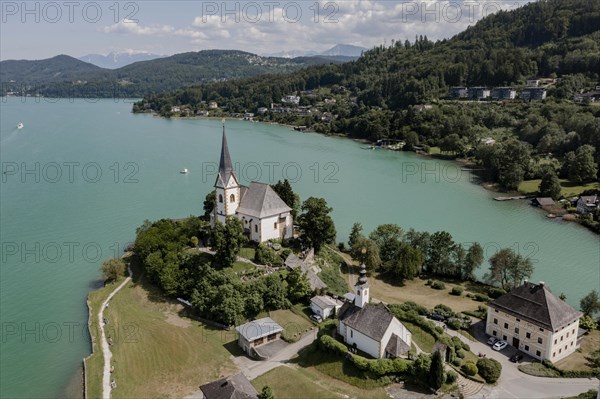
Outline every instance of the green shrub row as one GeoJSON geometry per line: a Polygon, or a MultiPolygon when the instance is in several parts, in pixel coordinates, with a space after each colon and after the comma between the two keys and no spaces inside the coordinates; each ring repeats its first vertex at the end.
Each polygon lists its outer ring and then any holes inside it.
{"type": "Polygon", "coordinates": [[[341,355],[345,355],[348,351],[347,346],[342,343],[338,341],[334,338],[328,335],[322,335],[319,339],[319,343],[322,348],[327,351],[333,352],[341,355]]]}
{"type": "Polygon", "coordinates": [[[349,358],[355,366],[361,370],[370,372],[378,376],[384,376],[390,374],[398,374],[407,372],[411,363],[410,361],[401,358],[391,359],[368,359],[359,355],[354,354],[349,358]]]}
{"type": "Polygon", "coordinates": [[[587,378],[594,377],[600,375],[600,368],[596,368],[588,370],[564,370],[557,368],[550,360],[546,359],[541,362],[542,365],[559,373],[558,377],[571,378],[587,378]]]}

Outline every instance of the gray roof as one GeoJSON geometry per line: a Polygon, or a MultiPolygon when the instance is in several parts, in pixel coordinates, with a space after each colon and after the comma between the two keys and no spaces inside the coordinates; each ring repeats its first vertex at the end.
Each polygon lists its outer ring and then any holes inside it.
{"type": "Polygon", "coordinates": [[[302,271],[306,276],[309,281],[312,291],[323,289],[327,288],[327,286],[313,270],[311,266],[304,261],[299,258],[294,254],[290,253],[285,261],[285,266],[291,270],[295,269],[300,267],[302,271]]]}
{"type": "Polygon", "coordinates": [[[580,199],[584,204],[589,205],[595,205],[598,201],[598,197],[597,195],[593,195],[591,196],[581,196],[580,199]]]}
{"type": "Polygon", "coordinates": [[[555,201],[551,198],[547,197],[539,197],[534,200],[541,206],[550,206],[555,205],[555,201]]]}
{"type": "Polygon", "coordinates": [[[243,214],[254,217],[261,218],[277,215],[284,213],[290,212],[291,210],[273,189],[267,184],[252,182],[248,188],[241,201],[237,212],[243,214]]]}
{"type": "Polygon", "coordinates": [[[293,253],[290,253],[286,259],[285,262],[285,266],[290,269],[292,270],[296,268],[301,266],[304,262],[293,253]]]}
{"type": "Polygon", "coordinates": [[[353,293],[348,292],[342,296],[344,297],[346,301],[351,302],[353,302],[355,299],[356,295],[353,293]]]}
{"type": "Polygon", "coordinates": [[[222,144],[220,160],[218,176],[215,185],[216,186],[220,184],[225,188],[231,176],[231,175],[235,175],[228,147],[224,124],[223,126],[222,144]]]}
{"type": "Polygon", "coordinates": [[[409,352],[410,346],[405,342],[396,334],[392,334],[385,349],[386,352],[395,357],[399,357],[409,352]]]}
{"type": "Polygon", "coordinates": [[[319,308],[324,309],[331,307],[340,306],[343,304],[339,301],[329,296],[314,296],[316,297],[311,298],[311,302],[318,306],[319,308]]]}
{"type": "Polygon", "coordinates": [[[555,331],[576,320],[582,316],[582,313],[578,311],[557,297],[543,284],[534,284],[528,282],[491,302],[489,305],[493,308],[504,311],[538,325],[555,331]]]}
{"type": "Polygon", "coordinates": [[[362,308],[355,305],[346,303],[340,311],[339,318],[344,324],[361,333],[368,336],[377,341],[381,340],[385,332],[388,328],[394,317],[385,304],[381,303],[374,304],[368,303],[362,308]]]}
{"type": "Polygon", "coordinates": [[[258,319],[236,327],[236,331],[246,339],[246,340],[251,341],[279,332],[283,331],[283,328],[274,321],[269,317],[265,317],[267,318],[258,319]]]}
{"type": "Polygon", "coordinates": [[[203,385],[200,388],[206,399],[255,399],[258,397],[258,393],[249,381],[242,373],[238,374],[203,385]]]}

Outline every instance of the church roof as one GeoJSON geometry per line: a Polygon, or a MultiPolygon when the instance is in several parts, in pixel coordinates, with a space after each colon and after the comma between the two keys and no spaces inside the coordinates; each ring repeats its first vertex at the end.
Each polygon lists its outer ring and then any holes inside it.
{"type": "Polygon", "coordinates": [[[410,351],[410,346],[405,342],[396,334],[392,334],[385,349],[386,352],[395,357],[399,357],[405,354],[410,351]]]}
{"type": "Polygon", "coordinates": [[[368,336],[377,341],[381,341],[384,334],[388,328],[394,317],[390,310],[382,303],[373,304],[368,303],[362,308],[352,304],[346,303],[341,309],[339,313],[339,320],[349,327],[363,334],[368,336]]]}
{"type": "Polygon", "coordinates": [[[222,143],[219,170],[215,186],[220,184],[222,187],[226,187],[226,185],[229,181],[230,177],[235,174],[229,151],[228,146],[227,140],[225,132],[225,128],[223,125],[222,143]]]}
{"type": "Polygon", "coordinates": [[[554,331],[568,324],[581,317],[582,313],[578,311],[557,297],[543,284],[535,284],[526,282],[526,283],[514,289],[508,293],[494,300],[490,305],[492,308],[502,310],[533,323],[550,329],[554,331]]]}
{"type": "Polygon", "coordinates": [[[280,214],[290,212],[291,210],[273,189],[267,184],[252,182],[248,188],[240,203],[237,212],[246,215],[259,218],[263,218],[280,214]]]}
{"type": "Polygon", "coordinates": [[[235,375],[208,383],[200,387],[203,394],[206,399],[255,399],[259,396],[257,391],[243,374],[240,373],[235,375]]]}

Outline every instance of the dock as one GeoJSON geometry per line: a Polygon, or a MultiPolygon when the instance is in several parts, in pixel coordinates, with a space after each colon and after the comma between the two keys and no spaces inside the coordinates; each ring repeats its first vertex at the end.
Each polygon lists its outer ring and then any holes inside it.
{"type": "Polygon", "coordinates": [[[503,197],[495,197],[494,200],[499,201],[520,200],[524,200],[529,199],[534,197],[528,196],[505,196],[503,197]]]}

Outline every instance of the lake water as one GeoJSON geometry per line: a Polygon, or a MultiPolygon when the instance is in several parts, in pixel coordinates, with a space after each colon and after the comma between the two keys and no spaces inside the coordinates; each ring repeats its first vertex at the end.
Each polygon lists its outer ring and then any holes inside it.
{"type": "MultiPolygon", "coordinates": [[[[3,171],[0,195],[2,259],[0,282],[1,351],[1,398],[61,397],[91,348],[87,334],[86,294],[99,285],[101,259],[120,254],[144,219],[175,218],[202,213],[202,201],[214,182],[221,141],[221,122],[213,120],[168,120],[130,113],[131,103],[103,100],[94,103],[77,99],[73,102],[10,98],[1,103],[0,150],[3,171]],[[16,130],[17,122],[24,121],[25,129],[16,130]],[[178,173],[184,168],[191,170],[188,176],[178,173]]],[[[600,238],[575,224],[546,219],[545,214],[520,201],[496,202],[488,192],[470,181],[469,175],[454,164],[425,159],[412,154],[363,149],[364,145],[345,139],[296,132],[288,128],[240,121],[226,122],[231,155],[244,182],[254,179],[269,182],[287,176],[303,200],[310,196],[324,197],[333,208],[339,241],[346,241],[351,225],[358,220],[368,232],[381,223],[396,223],[407,229],[449,231],[458,242],[480,241],[490,256],[499,247],[511,247],[535,260],[534,281],[543,280],[557,293],[564,292],[573,306],[589,291],[600,287],[600,238]]]]}

